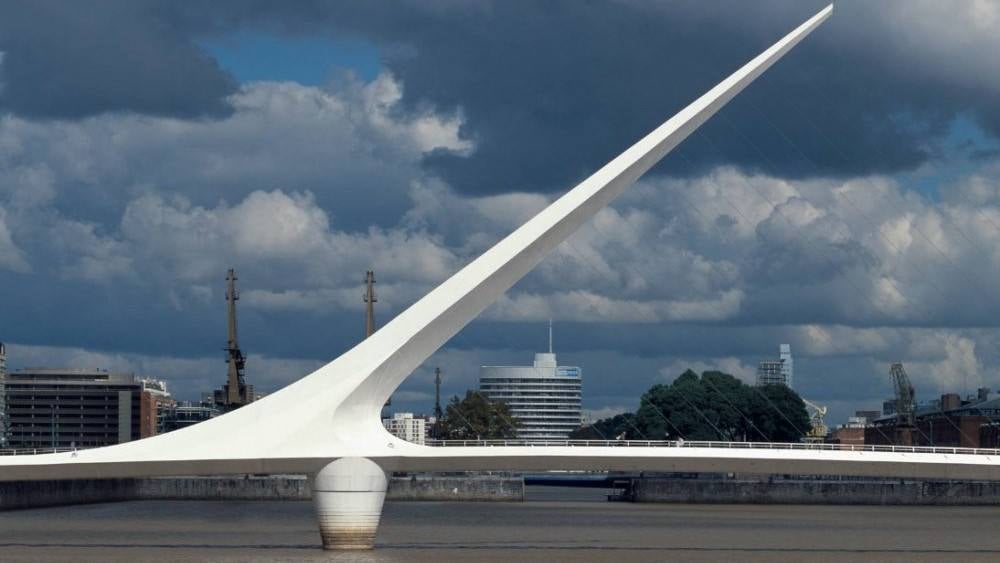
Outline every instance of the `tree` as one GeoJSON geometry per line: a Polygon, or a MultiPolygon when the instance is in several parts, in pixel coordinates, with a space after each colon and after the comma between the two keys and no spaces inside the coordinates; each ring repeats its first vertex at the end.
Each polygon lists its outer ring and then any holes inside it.
{"type": "Polygon", "coordinates": [[[753,420],[763,433],[775,442],[797,442],[811,429],[811,421],[805,406],[799,395],[785,385],[773,384],[753,388],[754,394],[750,397],[749,408],[753,420]]]}
{"type": "Polygon", "coordinates": [[[783,385],[756,387],[749,386],[729,374],[716,371],[704,371],[700,377],[693,370],[687,370],[675,379],[673,383],[655,385],[642,395],[634,420],[638,439],[665,439],[793,442],[798,441],[811,426],[804,404],[794,391],[783,385]]]}
{"type": "Polygon", "coordinates": [[[511,414],[506,403],[491,401],[481,393],[469,390],[461,401],[456,395],[451,399],[437,425],[435,430],[440,439],[459,440],[502,439],[515,438],[520,424],[511,414]]]}
{"type": "Polygon", "coordinates": [[[636,428],[635,413],[622,413],[609,418],[599,420],[593,424],[576,429],[569,435],[569,439],[592,440],[613,440],[619,437],[626,439],[640,439],[636,428]]]}

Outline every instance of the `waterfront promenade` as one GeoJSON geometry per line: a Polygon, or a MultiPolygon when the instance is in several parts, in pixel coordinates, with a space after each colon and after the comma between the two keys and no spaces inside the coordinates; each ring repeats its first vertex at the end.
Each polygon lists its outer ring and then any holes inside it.
{"type": "Polygon", "coordinates": [[[309,502],[246,502],[146,501],[75,506],[0,513],[0,548],[4,561],[427,561],[448,562],[475,559],[482,561],[771,561],[994,561],[1000,558],[1000,540],[992,530],[1000,509],[989,507],[950,507],[651,505],[605,502],[601,490],[529,488],[529,502],[511,504],[387,502],[376,551],[335,553],[319,551],[312,508],[309,502]]]}

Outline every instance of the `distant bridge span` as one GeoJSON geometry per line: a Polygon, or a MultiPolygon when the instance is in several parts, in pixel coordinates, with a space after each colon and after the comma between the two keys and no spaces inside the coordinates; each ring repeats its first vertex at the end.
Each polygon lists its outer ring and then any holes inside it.
{"type": "Polygon", "coordinates": [[[220,417],[156,437],[103,448],[67,453],[0,457],[0,480],[93,478],[168,475],[255,473],[306,473],[313,476],[313,496],[325,548],[371,548],[386,489],[386,470],[533,470],[562,469],[762,472],[769,473],[876,475],[910,477],[1000,479],[996,456],[937,452],[932,453],[753,448],[576,446],[426,447],[403,442],[387,433],[380,422],[380,408],[401,382],[440,347],[533,268],[558,245],[604,207],[831,15],[832,5],[819,12],[557,200],[358,345],[315,372],[262,399],[220,417]]]}

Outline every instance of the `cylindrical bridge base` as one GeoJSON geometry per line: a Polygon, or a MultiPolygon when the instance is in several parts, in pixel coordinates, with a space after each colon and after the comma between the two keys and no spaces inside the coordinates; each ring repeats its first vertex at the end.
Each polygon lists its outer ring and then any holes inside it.
{"type": "Polygon", "coordinates": [[[365,458],[341,458],[327,465],[313,477],[312,486],[313,500],[324,548],[329,550],[368,549],[373,548],[387,486],[386,473],[374,462],[365,458]]]}

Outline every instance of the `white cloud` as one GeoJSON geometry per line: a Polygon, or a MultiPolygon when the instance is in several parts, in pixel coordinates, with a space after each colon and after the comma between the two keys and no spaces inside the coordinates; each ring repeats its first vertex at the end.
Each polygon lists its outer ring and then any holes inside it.
{"type": "Polygon", "coordinates": [[[463,120],[460,113],[446,117],[427,111],[414,116],[408,116],[402,123],[398,118],[389,116],[394,108],[403,98],[403,86],[390,74],[384,73],[362,88],[362,98],[371,122],[387,136],[393,137],[406,136],[421,150],[427,152],[437,149],[445,149],[461,154],[468,154],[474,147],[470,141],[460,138],[459,130],[463,120]]]}

